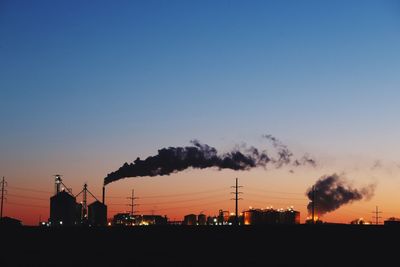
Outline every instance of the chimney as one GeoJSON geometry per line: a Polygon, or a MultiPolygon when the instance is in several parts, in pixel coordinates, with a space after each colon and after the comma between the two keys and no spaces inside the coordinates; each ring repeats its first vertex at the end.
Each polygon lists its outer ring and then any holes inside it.
{"type": "Polygon", "coordinates": [[[103,186],[102,191],[102,203],[105,204],[105,186],[103,186]]]}

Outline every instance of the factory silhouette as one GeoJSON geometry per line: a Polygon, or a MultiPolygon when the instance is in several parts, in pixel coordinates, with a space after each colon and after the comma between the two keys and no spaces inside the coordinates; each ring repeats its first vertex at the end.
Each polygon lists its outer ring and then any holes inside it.
{"type": "Polygon", "coordinates": [[[89,189],[87,184],[85,183],[81,192],[74,196],[71,191],[63,182],[61,175],[55,175],[55,191],[54,195],[50,197],[50,219],[46,222],[40,222],[40,226],[55,227],[88,226],[92,227],[117,226],[137,226],[160,225],[166,225],[170,224],[175,225],[199,226],[212,225],[254,225],[277,224],[283,224],[287,225],[294,224],[300,224],[300,212],[292,208],[284,209],[274,209],[271,207],[264,209],[255,209],[251,208],[240,213],[238,211],[239,191],[238,180],[236,177],[235,194],[235,212],[219,210],[217,216],[207,216],[204,214],[191,214],[185,215],[182,221],[169,221],[167,216],[155,215],[135,215],[133,209],[135,205],[132,200],[136,199],[132,193],[131,201],[131,212],[114,214],[112,221],[108,221],[107,214],[106,195],[105,185],[102,189],[102,201],[99,201],[89,189]],[[89,195],[96,200],[88,205],[87,200],[89,195]],[[76,199],[82,194],[82,202],[78,203],[76,199]]]}
{"type": "MultiPolygon", "coordinates": [[[[352,192],[356,200],[362,197],[361,191],[349,187],[339,178],[334,175],[323,177],[314,185],[309,193],[311,213],[304,224],[300,224],[300,212],[293,209],[253,208],[239,212],[240,188],[237,177],[233,188],[235,212],[220,209],[217,215],[211,216],[204,214],[187,214],[179,221],[171,221],[165,216],[153,214],[136,214],[134,210],[136,198],[132,190],[130,212],[117,213],[111,218],[107,217],[107,198],[105,185],[103,186],[101,200],[97,198],[86,183],[78,194],[74,195],[64,182],[61,175],[55,175],[54,193],[50,198],[50,218],[46,221],[40,222],[40,227],[22,227],[18,220],[6,217],[0,219],[0,235],[4,245],[0,261],[0,266],[185,266],[347,266],[367,266],[396,260],[395,246],[389,246],[391,240],[400,234],[400,221],[393,217],[385,221],[385,226],[378,224],[379,213],[376,209],[376,225],[363,226],[370,223],[361,218],[353,221],[349,224],[339,224],[323,223],[318,217],[318,195],[332,190],[332,184],[341,184],[340,192],[352,192]],[[364,255],[376,255],[376,259],[368,258],[364,255]]],[[[347,199],[342,203],[348,203],[352,201],[347,199]]]]}

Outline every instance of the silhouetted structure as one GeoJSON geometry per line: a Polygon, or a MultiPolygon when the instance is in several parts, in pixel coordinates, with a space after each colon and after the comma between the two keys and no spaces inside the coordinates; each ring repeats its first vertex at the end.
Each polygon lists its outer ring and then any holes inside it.
{"type": "Polygon", "coordinates": [[[207,217],[207,225],[218,225],[218,218],[215,216],[211,216],[207,217]]]}
{"type": "Polygon", "coordinates": [[[384,221],[384,225],[387,226],[394,226],[392,225],[400,226],[400,220],[399,218],[391,217],[384,221]]]}
{"type": "Polygon", "coordinates": [[[184,215],[184,219],[183,224],[186,225],[196,225],[197,223],[197,216],[194,214],[190,214],[185,216],[184,215]]]}
{"type": "Polygon", "coordinates": [[[356,219],[350,222],[350,224],[355,225],[370,225],[371,223],[372,222],[368,222],[363,219],[365,218],[359,218],[357,219],[356,219]]]}
{"type": "Polygon", "coordinates": [[[286,210],[280,210],[279,219],[279,223],[284,224],[300,224],[300,212],[296,211],[291,208],[290,208],[286,210]]]}
{"type": "Polygon", "coordinates": [[[133,216],[129,213],[119,213],[114,215],[112,222],[113,227],[114,226],[136,226],[157,225],[165,225],[169,222],[166,216],[156,215],[133,215],[133,216]]]}
{"type": "Polygon", "coordinates": [[[134,225],[134,220],[133,216],[132,216],[128,213],[118,213],[116,214],[115,214],[112,221],[112,225],[115,226],[130,226],[134,225]]]}
{"type": "Polygon", "coordinates": [[[243,212],[244,222],[245,225],[251,225],[274,224],[300,224],[300,212],[296,211],[292,209],[282,210],[283,209],[278,210],[270,208],[266,209],[251,209],[243,212]]]}
{"type": "Polygon", "coordinates": [[[205,225],[207,224],[207,220],[206,215],[202,214],[199,214],[197,218],[197,224],[200,225],[205,225]]]}
{"type": "Polygon", "coordinates": [[[225,211],[221,209],[219,211],[218,219],[217,217],[218,221],[218,225],[224,225],[228,224],[229,218],[230,216],[229,211],[225,211]]]}
{"type": "Polygon", "coordinates": [[[107,222],[107,206],[102,203],[101,202],[96,200],[95,202],[91,203],[88,207],[88,221],[89,225],[94,226],[106,226],[107,222]]]}
{"type": "Polygon", "coordinates": [[[55,195],[50,198],[50,220],[51,226],[71,226],[76,224],[77,220],[76,214],[77,210],[76,198],[67,192],[66,191],[62,191],[55,195]]]}
{"type": "Polygon", "coordinates": [[[22,224],[20,220],[14,218],[8,217],[3,217],[1,218],[0,219],[0,227],[17,227],[22,226],[22,224]]]}
{"type": "Polygon", "coordinates": [[[156,215],[135,215],[134,217],[137,225],[166,225],[168,222],[168,220],[166,216],[156,215]]]}
{"type": "Polygon", "coordinates": [[[241,194],[243,193],[238,191],[241,186],[238,185],[238,178],[236,178],[235,182],[236,180],[235,186],[232,186],[232,188],[235,188],[235,192],[230,192],[233,194],[235,194],[235,198],[231,199],[234,200],[235,200],[235,214],[234,222],[232,222],[236,225],[239,225],[239,220],[238,205],[238,201],[243,199],[241,198],[239,198],[239,194],[241,194]]]}

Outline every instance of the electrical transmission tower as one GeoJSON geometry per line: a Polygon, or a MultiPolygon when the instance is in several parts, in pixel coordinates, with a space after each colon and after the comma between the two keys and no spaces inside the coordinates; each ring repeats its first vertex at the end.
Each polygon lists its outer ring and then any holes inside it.
{"type": "Polygon", "coordinates": [[[3,209],[4,205],[5,195],[8,192],[5,189],[6,185],[7,187],[7,182],[6,182],[4,177],[3,176],[1,183],[1,205],[0,214],[0,218],[3,218],[3,209]]]}
{"type": "Polygon", "coordinates": [[[377,205],[375,211],[372,211],[373,214],[375,214],[375,216],[373,216],[373,219],[375,219],[375,224],[378,225],[379,225],[379,219],[383,218],[382,217],[378,215],[382,213],[382,211],[379,211],[378,207],[377,205]]]}
{"type": "Polygon", "coordinates": [[[236,178],[236,182],[235,186],[231,186],[231,188],[235,188],[235,192],[231,192],[231,194],[235,194],[235,198],[230,199],[233,200],[235,200],[235,225],[239,225],[239,220],[238,205],[238,201],[243,199],[241,198],[239,198],[239,194],[243,194],[243,192],[238,192],[239,188],[244,187],[238,185],[238,178],[236,178]]]}
{"type": "Polygon", "coordinates": [[[128,197],[126,198],[131,200],[131,203],[130,204],[126,204],[131,207],[130,214],[132,217],[134,214],[134,207],[139,205],[140,204],[135,204],[134,201],[139,198],[137,197],[135,197],[134,194],[134,189],[132,189],[132,192],[130,197],[128,197]]]}

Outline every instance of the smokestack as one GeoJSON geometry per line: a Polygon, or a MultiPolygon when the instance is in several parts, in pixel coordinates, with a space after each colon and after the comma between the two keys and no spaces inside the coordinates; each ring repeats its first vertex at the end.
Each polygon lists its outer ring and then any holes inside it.
{"type": "Polygon", "coordinates": [[[103,184],[102,193],[102,203],[105,204],[105,187],[103,184]]]}
{"type": "Polygon", "coordinates": [[[312,224],[315,224],[315,186],[312,186],[312,224]]]}

